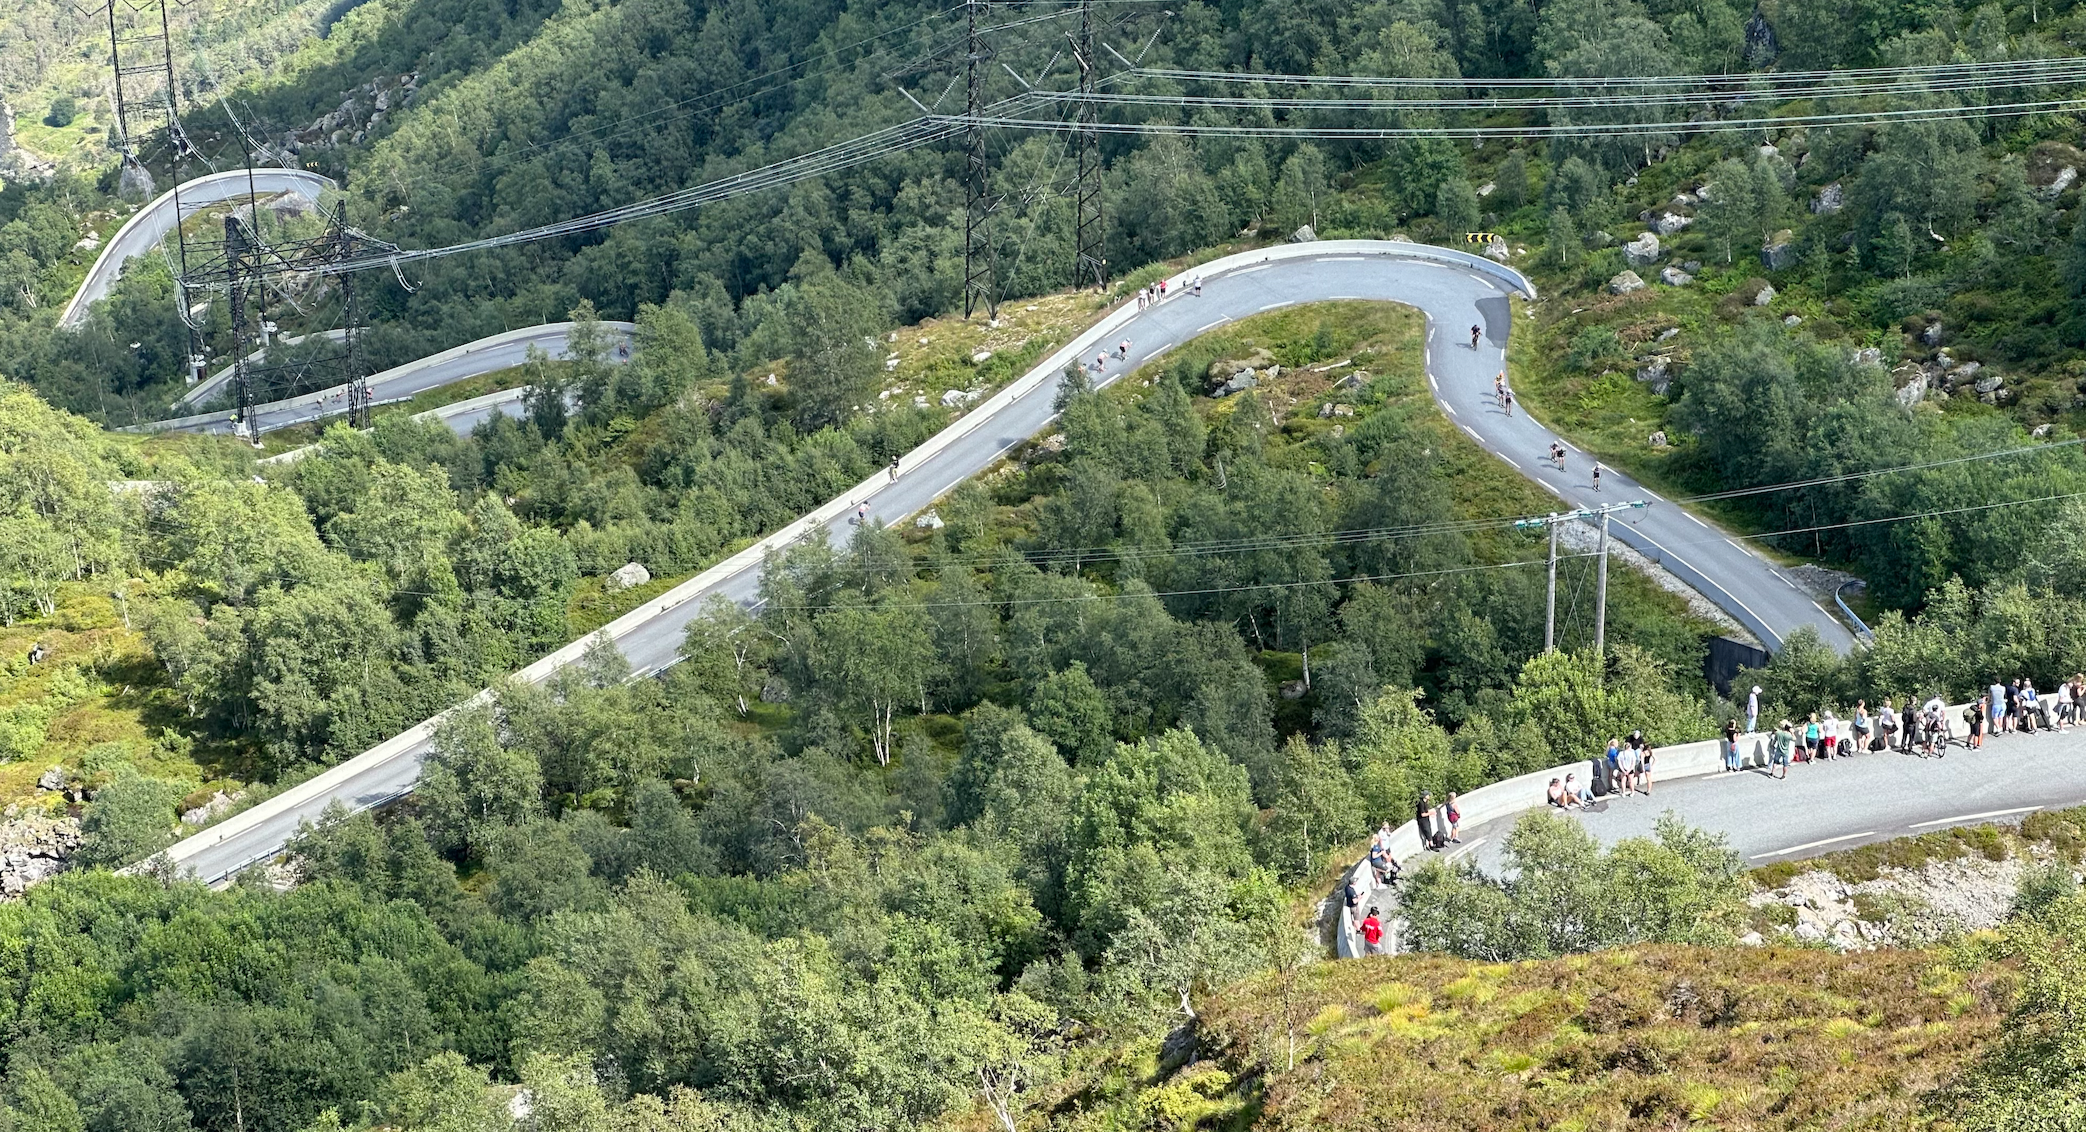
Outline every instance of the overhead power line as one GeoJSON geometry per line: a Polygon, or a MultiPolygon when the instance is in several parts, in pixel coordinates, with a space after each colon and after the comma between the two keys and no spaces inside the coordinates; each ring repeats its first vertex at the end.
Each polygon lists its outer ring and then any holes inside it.
{"type": "Polygon", "coordinates": [[[2074,57],[2042,60],[2016,60],[1855,69],[1676,75],[1477,78],[1453,76],[1378,76],[1271,74],[1141,67],[1133,73],[1137,76],[1197,82],[1376,88],[1584,88],[1605,87],[1634,89],[1670,85],[1743,89],[1761,83],[1808,84],[1811,95],[1826,96],[1836,93],[1830,84],[1842,82],[1858,83],[1911,78],[1948,79],[1966,76],[1988,76],[1995,85],[2008,85],[2007,76],[2078,68],[2085,61],[2074,57]]]}
{"type": "MultiPolygon", "coordinates": [[[[1236,123],[1099,122],[1094,128],[1107,133],[1187,136],[1312,138],[1362,140],[1414,137],[1487,138],[1569,137],[1584,138],[1713,133],[1864,123],[1965,120],[1993,117],[2012,117],[2086,109],[2086,97],[1959,107],[1915,108],[1757,118],[1690,121],[1661,120],[1612,123],[1555,122],[1525,125],[1469,126],[1397,126],[1375,127],[1267,126],[1236,123]]],[[[1075,128],[1073,123],[1040,119],[1000,118],[986,121],[987,126],[1039,132],[1057,132],[1075,128]]],[[[1369,109],[1369,101],[1361,100],[1343,105],[1356,109],[1369,109]]]]}
{"type": "MultiPolygon", "coordinates": [[[[1749,102],[1783,102],[1807,98],[1820,100],[1923,95],[1968,90],[1982,90],[1998,85],[2016,88],[2086,84],[2086,59],[2072,69],[1997,83],[1985,78],[1883,82],[1827,89],[1783,86],[1757,90],[1708,91],[1679,87],[1627,88],[1604,85],[1593,88],[1614,93],[1598,94],[1403,97],[1316,97],[1113,93],[1105,95],[1067,94],[1064,101],[1168,107],[1214,107],[1238,109],[1460,111],[1541,110],[1658,106],[1737,105],[1749,102]]],[[[1558,81],[1554,87],[1573,90],[1578,84],[1558,81]]]]}

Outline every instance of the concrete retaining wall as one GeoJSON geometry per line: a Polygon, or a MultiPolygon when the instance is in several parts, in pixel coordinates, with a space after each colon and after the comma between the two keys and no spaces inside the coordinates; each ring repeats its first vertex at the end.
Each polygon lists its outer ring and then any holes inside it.
{"type": "MultiPolygon", "coordinates": [[[[1546,806],[1549,780],[1575,774],[1583,788],[1592,782],[1592,759],[1533,772],[1462,794],[1457,798],[1462,828],[1468,829],[1546,806]]],[[[1722,768],[1721,738],[1654,748],[1653,783],[1713,775],[1722,768]]],[[[1415,821],[1408,821],[1392,832],[1391,855],[1404,866],[1415,865],[1424,852],[1415,821]]],[[[1364,954],[1356,920],[1342,897],[1338,902],[1340,920],[1336,934],[1336,953],[1344,959],[1364,954]]],[[[1769,733],[1743,734],[1738,741],[1743,767],[1754,768],[1767,766],[1769,733]]],[[[1374,879],[1365,857],[1343,876],[1343,884],[1351,882],[1366,894],[1373,892],[1374,879]]],[[[1943,711],[1949,739],[1959,739],[1967,732],[1961,716],[1969,705],[1960,703],[1943,711]]],[[[1363,905],[1365,911],[1373,897],[1365,895],[1363,905]]]]}

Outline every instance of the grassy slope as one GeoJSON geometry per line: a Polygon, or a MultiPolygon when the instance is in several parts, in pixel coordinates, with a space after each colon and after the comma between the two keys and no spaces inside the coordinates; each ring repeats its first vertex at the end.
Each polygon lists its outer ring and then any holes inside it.
{"type": "MultiPolygon", "coordinates": [[[[111,124],[108,24],[95,16],[98,5],[67,5],[65,0],[25,0],[0,9],[0,41],[33,35],[42,40],[48,62],[41,76],[25,65],[0,71],[5,84],[0,92],[18,112],[18,144],[43,158],[76,168],[97,167],[110,159],[104,142],[111,124]],[[55,95],[74,94],[79,105],[76,119],[65,127],[48,126],[43,120],[55,95]]],[[[205,5],[169,5],[173,33],[184,49],[177,52],[177,63],[189,83],[213,89],[225,81],[228,67],[238,69],[239,77],[272,72],[286,56],[311,39],[323,16],[342,7],[336,0],[213,0],[205,5]]],[[[148,11],[156,23],[157,7],[148,11]]]]}
{"type": "Polygon", "coordinates": [[[1587,1132],[1594,1129],[1781,1128],[1894,1129],[1947,1127],[1947,1120],[1927,1110],[1927,1093],[1946,1080],[1995,1034],[2008,980],[2000,969],[1958,975],[1918,951],[1841,956],[1810,950],[1645,947],[1559,960],[1492,965],[1438,957],[1401,957],[1317,964],[1233,986],[1205,1006],[1199,1029],[1201,1061],[1163,1065],[1153,1039],[1112,1051],[1072,1077],[1052,1099],[1051,1128],[1370,1130],[1429,1127],[1587,1132]]]}

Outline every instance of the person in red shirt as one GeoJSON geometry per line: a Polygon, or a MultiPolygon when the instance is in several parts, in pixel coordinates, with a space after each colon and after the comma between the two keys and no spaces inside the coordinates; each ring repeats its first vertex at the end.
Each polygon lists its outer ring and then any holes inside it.
{"type": "Polygon", "coordinates": [[[1376,908],[1371,907],[1362,923],[1361,928],[1368,954],[1382,954],[1384,930],[1376,908]]]}

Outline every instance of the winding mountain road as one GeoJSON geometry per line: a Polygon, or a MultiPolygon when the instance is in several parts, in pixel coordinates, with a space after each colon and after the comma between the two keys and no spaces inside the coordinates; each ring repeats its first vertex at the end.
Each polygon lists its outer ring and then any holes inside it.
{"type": "MultiPolygon", "coordinates": [[[[1511,321],[1510,293],[1534,294],[1520,274],[1465,253],[1392,241],[1328,241],[1229,256],[1174,279],[1171,298],[1142,312],[1127,303],[903,459],[895,480],[881,473],[602,630],[640,674],[672,664],[685,628],[711,595],[751,604],[765,555],[819,534],[844,543],[857,504],[867,503],[872,521],[895,523],[930,506],[934,500],[1052,422],[1057,376],[1072,359],[1089,359],[1127,337],[1133,344],[1128,362],[1111,362],[1097,380],[1102,385],[1225,323],[1302,302],[1351,299],[1405,302],[1427,314],[1426,370],[1444,411],[1476,441],[1558,495],[1562,509],[1625,498],[1656,498],[1618,473],[1604,477],[1605,492],[1593,493],[1586,457],[1568,458],[1564,472],[1544,464],[1549,444],[1562,441],[1524,413],[1510,418],[1492,408],[1491,377],[1501,369],[1511,321]],[[1200,297],[1180,285],[1192,274],[1205,280],[1200,297]],[[1466,327],[1481,325],[1483,340],[1472,349],[1466,327]]],[[[216,884],[279,851],[301,824],[315,821],[335,802],[354,810],[378,806],[409,791],[431,746],[432,719],[167,851],[178,870],[216,884]]],[[[1774,647],[1799,625],[1813,625],[1835,648],[1851,647],[1852,635],[1770,564],[1674,505],[1655,504],[1613,532],[1691,582],[1774,647]]],[[[589,642],[580,640],[529,666],[514,678],[538,683],[579,658],[589,642]]]]}
{"type": "MultiPolygon", "coordinates": [[[[372,375],[367,381],[373,405],[404,401],[419,393],[525,364],[532,349],[554,360],[566,359],[572,323],[565,322],[518,329],[490,336],[372,375]]],[[[347,385],[336,386],[256,406],[255,419],[262,433],[340,415],[347,410],[347,385]]],[[[180,431],[230,434],[234,428],[231,413],[221,410],[165,420],[135,427],[135,431],[180,431]]],[[[510,406],[519,401],[525,390],[506,390],[495,400],[473,399],[476,412],[439,414],[454,429],[463,434],[499,406],[510,406]]],[[[605,322],[601,324],[612,362],[626,359],[635,331],[634,323],[605,322]]]]}
{"type": "Polygon", "coordinates": [[[334,181],[312,172],[277,169],[239,169],[212,174],[186,182],[158,197],[131,216],[102,249],[79,289],[59,317],[59,326],[76,330],[85,320],[93,303],[105,298],[130,258],[151,251],[172,231],[176,223],[175,199],[178,192],[180,218],[184,219],[205,208],[254,193],[265,197],[291,191],[316,203],[322,191],[336,187],[334,181]]]}

